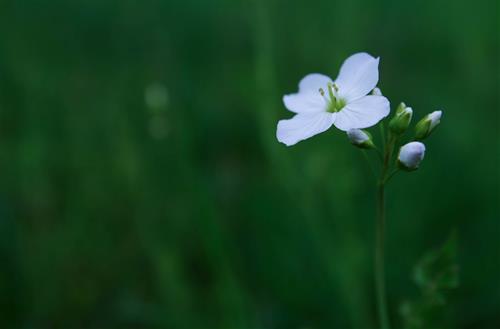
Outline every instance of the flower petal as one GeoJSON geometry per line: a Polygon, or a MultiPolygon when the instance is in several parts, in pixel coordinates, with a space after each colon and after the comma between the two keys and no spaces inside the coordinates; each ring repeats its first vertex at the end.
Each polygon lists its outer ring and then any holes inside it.
{"type": "Polygon", "coordinates": [[[318,91],[316,93],[308,92],[293,94],[286,95],[283,97],[283,101],[286,108],[291,111],[297,113],[302,113],[325,112],[327,104],[318,91]]]}
{"type": "Polygon", "coordinates": [[[299,82],[299,93],[306,92],[310,92],[319,93],[319,88],[323,88],[326,92],[328,83],[332,83],[332,81],[330,77],[318,73],[314,73],[306,76],[299,82]]]}
{"type": "Polygon", "coordinates": [[[327,76],[315,73],[305,76],[299,83],[299,92],[295,94],[284,95],[283,100],[284,104],[288,110],[297,113],[307,113],[325,111],[327,106],[326,102],[319,92],[319,89],[327,90],[327,85],[333,81],[327,76]]]}
{"type": "Polygon", "coordinates": [[[334,121],[337,113],[319,112],[321,113],[302,113],[295,115],[292,119],[284,120],[280,120],[278,123],[276,135],[278,141],[290,146],[315,135],[325,131],[330,128],[334,121]]]}
{"type": "Polygon", "coordinates": [[[380,96],[369,95],[348,104],[339,112],[338,112],[334,123],[337,128],[344,131],[348,131],[350,129],[356,128],[360,129],[369,127],[374,125],[389,114],[390,110],[390,105],[388,100],[386,97],[380,96]]]}
{"type": "Polygon", "coordinates": [[[335,82],[339,88],[339,96],[347,101],[347,102],[356,100],[366,95],[375,88],[378,82],[379,76],[378,70],[379,58],[375,58],[366,53],[357,53],[346,59],[342,65],[338,76],[335,82]]]}

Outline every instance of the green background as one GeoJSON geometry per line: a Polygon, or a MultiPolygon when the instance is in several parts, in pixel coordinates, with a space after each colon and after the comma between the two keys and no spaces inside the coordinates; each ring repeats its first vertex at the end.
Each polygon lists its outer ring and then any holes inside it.
{"type": "Polygon", "coordinates": [[[428,153],[419,171],[397,175],[388,188],[387,281],[391,318],[396,328],[402,325],[398,310],[400,302],[420,295],[410,276],[415,263],[428,250],[440,245],[454,228],[458,233],[459,288],[450,293],[440,326],[452,328],[500,328],[499,115],[499,10],[497,1],[294,1],[174,0],[160,1],[46,0],[0,1],[0,328],[93,328],[118,327],[197,328],[365,328],[376,326],[372,266],[375,195],[374,182],[360,152],[349,144],[344,133],[334,129],[289,148],[276,142],[276,121],[293,116],[282,106],[282,94],[296,92],[298,81],[308,73],[319,72],[335,77],[344,58],[362,50],[381,57],[379,86],[394,106],[402,100],[413,108],[416,120],[436,109],[444,109],[442,124],[426,143],[428,153]]]}

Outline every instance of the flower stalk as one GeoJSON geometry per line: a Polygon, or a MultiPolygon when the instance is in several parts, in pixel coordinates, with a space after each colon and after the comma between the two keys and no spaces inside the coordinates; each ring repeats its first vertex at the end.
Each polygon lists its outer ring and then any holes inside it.
{"type": "Polygon", "coordinates": [[[400,147],[395,161],[393,161],[394,151],[410,125],[414,110],[401,102],[397,108],[394,115],[387,123],[382,120],[388,116],[390,109],[389,101],[377,87],[379,59],[365,53],[357,53],[345,60],[335,81],[324,75],[315,73],[305,76],[299,83],[299,93],[284,95],[283,100],[286,107],[295,114],[291,119],[282,120],[278,122],[276,134],[278,141],[290,146],[329,129],[332,125],[346,133],[350,143],[362,151],[377,181],[377,218],[376,216],[374,271],[378,316],[381,329],[390,329],[385,284],[385,227],[386,223],[385,198],[385,185],[399,171],[411,172],[418,169],[424,157],[425,146],[421,141],[429,136],[440,122],[442,111],[433,111],[416,124],[414,140],[400,147]],[[382,151],[375,145],[371,134],[364,129],[374,126],[380,122],[380,128],[382,151]],[[378,177],[366,151],[375,151],[381,163],[381,171],[378,177]]]}
{"type": "Polygon", "coordinates": [[[378,315],[381,329],[390,329],[387,307],[387,304],[385,288],[385,254],[385,183],[381,181],[378,185],[377,194],[377,217],[376,230],[375,253],[375,278],[377,302],[378,315]]]}
{"type": "MultiPolygon", "coordinates": [[[[375,261],[374,268],[376,291],[378,316],[381,329],[389,329],[390,325],[387,308],[387,302],[385,284],[385,223],[386,219],[385,202],[385,185],[395,172],[388,175],[390,168],[391,161],[394,148],[397,138],[390,131],[389,133],[388,139],[385,144],[380,178],[377,184],[377,219],[376,224],[375,251],[375,261]]],[[[385,135],[383,135],[383,140],[385,140],[385,135]]]]}

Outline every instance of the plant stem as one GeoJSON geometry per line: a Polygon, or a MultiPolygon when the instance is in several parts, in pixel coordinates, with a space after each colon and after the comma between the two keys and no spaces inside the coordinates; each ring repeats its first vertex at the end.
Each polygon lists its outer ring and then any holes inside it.
{"type": "Polygon", "coordinates": [[[384,184],[388,182],[395,174],[399,172],[399,169],[396,169],[392,171],[393,172],[389,174],[385,179],[384,184]]]}
{"type": "Polygon", "coordinates": [[[380,182],[378,185],[377,198],[377,217],[376,234],[375,257],[375,278],[377,299],[378,313],[380,325],[380,329],[388,329],[390,328],[387,310],[387,306],[385,289],[384,258],[384,247],[385,225],[385,197],[384,182],[380,182]]]}
{"type": "Polygon", "coordinates": [[[381,122],[380,127],[380,132],[381,140],[383,148],[385,148],[386,139],[385,130],[384,126],[385,126],[384,122],[381,122]]]}
{"type": "Polygon", "coordinates": [[[377,175],[374,167],[368,156],[368,155],[365,150],[361,150],[362,153],[369,166],[372,173],[376,181],[377,178],[377,175]]]}
{"type": "Polygon", "coordinates": [[[388,140],[384,146],[384,154],[382,162],[382,169],[380,179],[377,186],[377,219],[376,228],[375,251],[375,280],[377,300],[378,316],[381,329],[389,329],[390,327],[387,309],[387,305],[385,285],[385,266],[384,261],[385,247],[384,249],[385,241],[385,184],[392,175],[387,176],[390,168],[390,163],[396,141],[396,137],[389,132],[388,140]]]}

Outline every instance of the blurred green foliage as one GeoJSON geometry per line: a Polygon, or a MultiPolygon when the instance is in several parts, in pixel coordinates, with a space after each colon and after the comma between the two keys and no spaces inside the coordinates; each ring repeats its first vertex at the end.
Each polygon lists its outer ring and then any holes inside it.
{"type": "Polygon", "coordinates": [[[403,319],[405,328],[422,328],[442,327],[443,318],[446,313],[444,308],[447,304],[447,298],[451,291],[459,287],[459,271],[457,263],[457,241],[456,234],[452,234],[442,247],[429,251],[417,264],[414,270],[414,275],[413,279],[421,291],[421,297],[415,301],[407,301],[402,304],[400,310],[403,319]]]}
{"type": "Polygon", "coordinates": [[[394,105],[402,101],[414,109],[415,121],[436,108],[445,110],[441,125],[428,141],[425,161],[417,172],[396,176],[388,189],[387,276],[389,306],[395,328],[403,325],[397,313],[402,300],[417,298],[420,294],[409,274],[424,251],[440,243],[454,227],[459,233],[458,260],[462,281],[446,305],[447,321],[442,326],[453,328],[500,328],[499,161],[499,7],[497,1],[471,2],[444,0],[402,1],[312,1],[156,0],[148,1],[72,0],[3,0],[0,9],[0,328],[119,327],[204,328],[367,328],[376,325],[372,275],[374,188],[366,163],[341,132],[333,129],[288,149],[275,140],[276,120],[292,116],[281,103],[282,94],[295,92],[300,78],[313,71],[335,76],[343,60],[352,53],[366,51],[381,58],[380,87],[394,105]]]}

